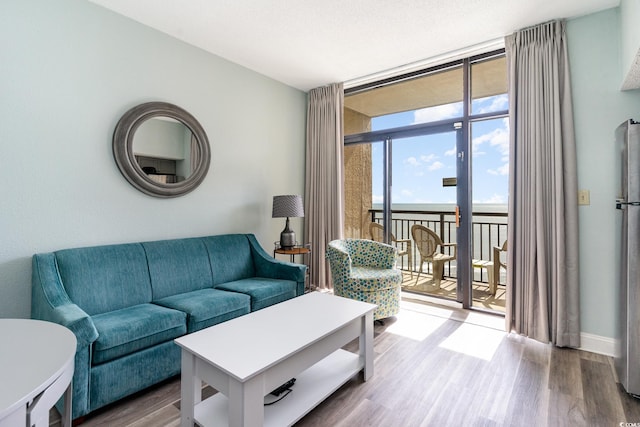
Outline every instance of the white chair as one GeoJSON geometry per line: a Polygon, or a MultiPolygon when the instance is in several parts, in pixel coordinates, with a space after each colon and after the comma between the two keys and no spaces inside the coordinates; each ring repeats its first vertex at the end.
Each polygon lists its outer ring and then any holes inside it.
{"type": "Polygon", "coordinates": [[[496,285],[494,271],[494,262],[480,259],[472,259],[472,268],[476,268],[485,269],[487,274],[487,280],[490,294],[495,296],[496,290],[496,285]]]}

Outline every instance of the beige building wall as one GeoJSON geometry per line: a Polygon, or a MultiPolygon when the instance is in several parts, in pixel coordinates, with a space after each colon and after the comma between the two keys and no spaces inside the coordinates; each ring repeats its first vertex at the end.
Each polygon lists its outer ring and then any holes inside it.
{"type": "MultiPolygon", "coordinates": [[[[372,206],[372,177],[371,144],[359,144],[346,147],[344,151],[345,175],[345,228],[344,233],[346,238],[369,238],[368,231],[366,227],[370,221],[369,210],[372,206]]],[[[364,132],[371,130],[371,118],[346,107],[344,113],[344,127],[345,135],[364,132]]]]}

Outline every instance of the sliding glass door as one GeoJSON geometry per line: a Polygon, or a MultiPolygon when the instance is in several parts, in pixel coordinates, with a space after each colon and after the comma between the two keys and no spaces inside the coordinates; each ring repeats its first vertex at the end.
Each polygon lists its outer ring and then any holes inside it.
{"type": "Polygon", "coordinates": [[[504,161],[509,146],[502,143],[508,132],[508,98],[506,94],[506,63],[503,51],[487,54],[347,90],[345,94],[345,193],[346,199],[345,236],[381,240],[397,246],[400,256],[398,265],[403,271],[404,279],[402,287],[406,291],[459,301],[465,307],[497,309],[486,299],[505,294],[493,292],[496,286],[500,291],[502,270],[493,268],[493,248],[506,239],[506,207],[505,178],[508,174],[508,161],[504,161]],[[498,214],[492,210],[492,203],[497,205],[498,214]]]}
{"type": "MultiPolygon", "coordinates": [[[[408,129],[369,134],[370,139],[377,142],[353,142],[345,146],[345,164],[347,177],[361,176],[361,172],[370,168],[357,160],[357,153],[370,153],[371,203],[367,216],[360,206],[368,201],[362,191],[354,191],[355,187],[366,188],[366,184],[352,178],[346,181],[346,212],[360,211],[363,218],[360,236],[390,243],[397,247],[399,255],[398,266],[403,272],[403,290],[460,301],[458,274],[458,230],[461,224],[456,220],[458,191],[467,187],[457,187],[459,145],[463,139],[460,123],[450,120],[447,124],[426,125],[418,129],[408,129]]],[[[355,227],[347,227],[347,237],[358,237],[355,227]]],[[[353,221],[346,221],[353,224],[355,215],[349,214],[353,221]]]]}
{"type": "Polygon", "coordinates": [[[509,165],[508,161],[509,145],[508,117],[476,121],[471,123],[471,137],[473,142],[472,157],[472,180],[473,184],[472,205],[473,218],[472,227],[472,302],[475,307],[501,312],[505,311],[506,294],[505,281],[506,277],[505,262],[506,254],[502,249],[507,239],[508,200],[508,183],[509,165]]]}
{"type": "Polygon", "coordinates": [[[437,133],[431,133],[426,129],[423,135],[404,137],[400,134],[392,140],[392,227],[393,237],[404,240],[411,249],[399,260],[399,264],[405,271],[403,290],[457,300],[457,230],[455,216],[457,201],[457,171],[456,166],[457,132],[452,124],[449,132],[441,132],[440,128],[436,129],[437,133]],[[443,260],[434,262],[437,257],[443,260]]]}

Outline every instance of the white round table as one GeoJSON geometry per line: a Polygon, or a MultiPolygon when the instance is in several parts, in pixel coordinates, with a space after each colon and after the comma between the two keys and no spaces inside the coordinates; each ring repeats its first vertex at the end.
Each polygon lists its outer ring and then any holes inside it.
{"type": "Polygon", "coordinates": [[[74,369],[74,359],[77,341],[73,333],[63,326],[49,322],[29,319],[0,319],[0,427],[11,426],[49,426],[49,411],[64,393],[64,412],[62,420],[64,426],[71,426],[71,381],[74,369]]]}

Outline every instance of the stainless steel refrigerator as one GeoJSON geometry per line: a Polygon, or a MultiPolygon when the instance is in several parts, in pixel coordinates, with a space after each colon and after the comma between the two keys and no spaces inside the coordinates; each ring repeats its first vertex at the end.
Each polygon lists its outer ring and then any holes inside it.
{"type": "Polygon", "coordinates": [[[616,143],[621,155],[621,183],[616,207],[621,210],[622,217],[620,222],[621,240],[620,273],[618,335],[616,340],[618,345],[615,365],[618,377],[627,392],[638,397],[640,393],[640,124],[632,120],[628,120],[620,125],[615,132],[616,143]]]}

